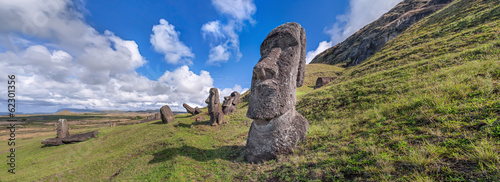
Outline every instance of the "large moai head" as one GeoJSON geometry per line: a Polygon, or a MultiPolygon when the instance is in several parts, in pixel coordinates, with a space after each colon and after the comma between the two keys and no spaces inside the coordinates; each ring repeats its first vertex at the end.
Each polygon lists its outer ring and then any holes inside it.
{"type": "Polygon", "coordinates": [[[218,112],[222,109],[218,109],[221,108],[219,97],[219,93],[217,88],[211,88],[209,92],[209,96],[206,100],[205,103],[209,104],[208,105],[208,112],[210,113],[217,112],[218,112]]]}
{"type": "Polygon", "coordinates": [[[223,105],[222,106],[224,115],[225,114],[229,114],[235,111],[236,109],[236,107],[239,101],[240,94],[236,91],[233,91],[229,96],[225,96],[224,99],[223,105]]]}
{"type": "Polygon", "coordinates": [[[261,58],[254,68],[253,72],[247,117],[260,121],[267,121],[283,114],[287,111],[295,108],[296,100],[296,88],[302,86],[304,79],[305,66],[306,46],[306,36],[305,31],[300,24],[291,22],[281,25],[270,32],[260,46],[261,58]]]}

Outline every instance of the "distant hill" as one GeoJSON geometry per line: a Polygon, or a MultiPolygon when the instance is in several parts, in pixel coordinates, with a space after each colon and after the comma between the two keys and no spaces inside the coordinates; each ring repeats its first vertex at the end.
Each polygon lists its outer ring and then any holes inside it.
{"type": "Polygon", "coordinates": [[[311,63],[321,63],[334,64],[346,62],[346,66],[353,66],[361,63],[378,51],[389,41],[393,39],[415,23],[448,5],[448,4],[454,0],[404,0],[377,20],[371,23],[349,37],[344,41],[324,51],[316,56],[311,63]]]}
{"type": "Polygon", "coordinates": [[[53,115],[71,115],[76,114],[67,110],[63,110],[63,111],[58,112],[53,115]]]}
{"type": "Polygon", "coordinates": [[[75,113],[93,112],[100,112],[99,110],[91,109],[84,109],[68,108],[63,108],[58,110],[54,113],[58,113],[63,111],[67,111],[75,113]]]}

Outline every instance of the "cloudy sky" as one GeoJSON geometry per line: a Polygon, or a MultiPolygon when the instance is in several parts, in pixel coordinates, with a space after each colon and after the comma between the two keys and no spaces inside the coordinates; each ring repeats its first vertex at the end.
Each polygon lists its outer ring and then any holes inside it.
{"type": "Polygon", "coordinates": [[[286,22],[298,22],[306,29],[307,41],[307,58],[308,62],[317,54],[343,40],[396,5],[400,0],[313,0],[309,1],[289,0],[272,1],[254,0],[124,1],[82,0],[71,1],[65,0],[0,0],[0,82],[5,85],[0,87],[0,107],[7,111],[7,75],[16,74],[16,107],[18,112],[54,112],[61,108],[116,110],[134,110],[157,109],[166,104],[174,110],[183,111],[182,103],[204,107],[209,88],[214,87],[219,88],[221,97],[228,95],[233,91],[243,92],[250,88],[252,69],[260,58],[259,47],[266,35],[274,28],[286,22]]]}

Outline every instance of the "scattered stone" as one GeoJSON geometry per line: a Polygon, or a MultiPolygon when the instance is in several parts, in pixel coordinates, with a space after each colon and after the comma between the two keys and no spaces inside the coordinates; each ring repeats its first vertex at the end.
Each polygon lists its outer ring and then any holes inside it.
{"type": "Polygon", "coordinates": [[[117,123],[116,122],[112,122],[111,124],[110,122],[110,127],[116,127],[117,123]]]}
{"type": "Polygon", "coordinates": [[[207,98],[205,102],[208,104],[208,112],[210,116],[210,125],[214,126],[215,125],[219,125],[223,123],[223,118],[224,114],[223,114],[219,98],[218,88],[211,88],[209,97],[207,98]]]}
{"type": "Polygon", "coordinates": [[[236,107],[239,101],[240,95],[241,94],[236,91],[233,92],[229,95],[231,96],[228,96],[224,97],[224,101],[222,107],[223,113],[226,115],[230,114],[235,111],[237,107],[236,107]]]}
{"type": "Polygon", "coordinates": [[[173,122],[175,118],[174,119],[174,115],[173,113],[168,105],[165,105],[160,108],[161,118],[162,122],[166,124],[166,123],[173,122]]]}
{"type": "Polygon", "coordinates": [[[202,112],[198,107],[194,108],[193,108],[187,104],[185,103],[183,103],[183,107],[187,110],[187,112],[193,115],[196,115],[202,112]]]}
{"type": "Polygon", "coordinates": [[[161,113],[157,112],[159,113],[156,113],[153,115],[148,116],[144,119],[141,120],[140,123],[150,122],[151,121],[160,120],[161,118],[161,113]]]}
{"type": "Polygon", "coordinates": [[[308,130],[308,121],[299,113],[295,110],[296,98],[296,88],[301,86],[304,82],[306,47],[306,37],[305,30],[297,23],[286,23],[274,29],[267,35],[260,48],[261,58],[254,68],[253,72],[247,117],[253,119],[248,135],[245,154],[245,160],[249,162],[260,162],[273,159],[276,159],[277,155],[290,153],[296,146],[299,141],[303,141],[308,130]]]}
{"type": "Polygon", "coordinates": [[[66,119],[59,119],[58,122],[56,132],[57,130],[57,137],[55,138],[64,138],[70,135],[69,132],[68,124],[66,119]]]}
{"type": "Polygon", "coordinates": [[[329,83],[335,79],[337,78],[335,77],[318,77],[316,83],[315,87],[313,88],[315,89],[319,88],[329,83]]]}
{"type": "Polygon", "coordinates": [[[198,117],[196,117],[195,121],[198,122],[204,121],[204,118],[200,116],[198,117]]]}

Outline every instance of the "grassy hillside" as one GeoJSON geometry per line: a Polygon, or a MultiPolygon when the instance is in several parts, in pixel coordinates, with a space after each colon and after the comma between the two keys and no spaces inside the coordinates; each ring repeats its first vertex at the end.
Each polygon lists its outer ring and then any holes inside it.
{"type": "MultiPolygon", "coordinates": [[[[176,115],[176,121],[162,125],[158,120],[146,123],[113,127],[99,127],[99,137],[81,143],[47,147],[40,144],[41,140],[55,136],[55,130],[27,137],[27,133],[18,133],[16,151],[16,175],[7,174],[7,164],[0,165],[0,181],[236,181],[304,181],[308,180],[331,181],[500,181],[500,88],[499,84],[500,74],[500,2],[491,0],[457,0],[452,5],[416,24],[398,37],[389,42],[384,48],[361,65],[345,69],[320,65],[307,65],[306,70],[307,80],[303,87],[298,89],[298,110],[311,122],[306,142],[302,143],[293,154],[281,156],[277,159],[260,164],[250,164],[243,161],[244,148],[251,119],[245,118],[248,102],[239,103],[237,112],[225,117],[226,124],[214,127],[208,125],[205,121],[209,119],[204,108],[204,122],[195,121],[195,117],[188,114],[176,115]],[[314,76],[325,76],[338,75],[338,79],[326,86],[312,91],[315,80],[314,76]]],[[[88,131],[95,128],[78,129],[69,127],[72,134],[88,131]]],[[[0,155],[7,156],[8,145],[0,145],[0,155]]],[[[8,137],[2,132],[0,139],[5,142],[8,137]]]]}
{"type": "Polygon", "coordinates": [[[379,52],[357,67],[348,68],[331,86],[320,89],[304,96],[296,108],[317,128],[310,130],[309,140],[298,154],[300,161],[278,170],[275,176],[291,176],[290,178],[305,178],[314,173],[321,179],[354,180],[469,181],[473,180],[496,181],[500,180],[500,85],[500,5],[499,1],[477,0],[458,0],[447,8],[423,20],[389,43],[379,52]]]}

